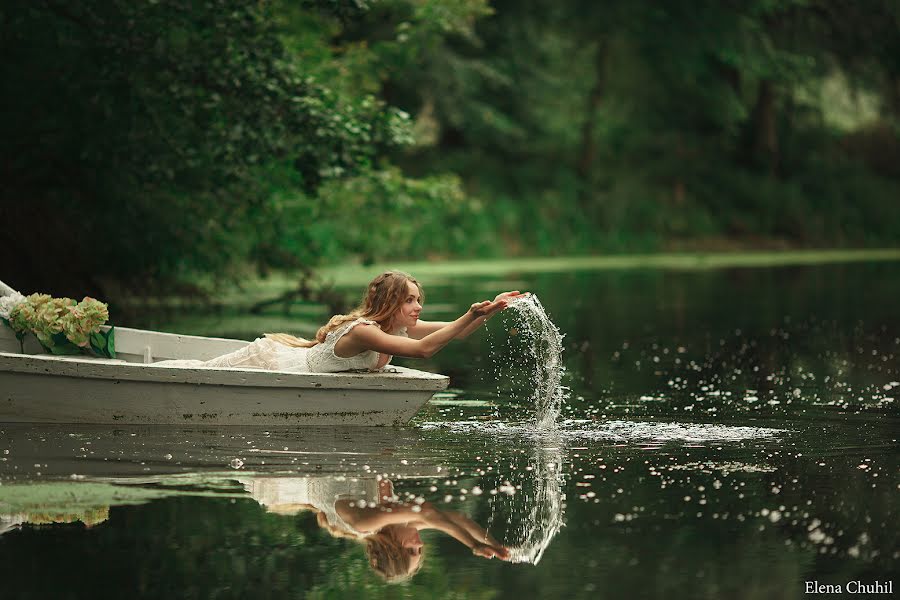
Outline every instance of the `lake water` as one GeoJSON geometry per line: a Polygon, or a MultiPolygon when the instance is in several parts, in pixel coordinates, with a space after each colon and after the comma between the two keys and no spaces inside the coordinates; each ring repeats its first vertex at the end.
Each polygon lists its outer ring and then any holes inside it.
{"type": "MultiPolygon", "coordinates": [[[[489,279],[422,280],[428,297],[423,319],[453,318],[472,302],[512,288],[534,291],[562,333],[568,399],[554,428],[535,428],[527,342],[510,312],[490,321],[488,328],[424,361],[396,361],[450,375],[452,383],[406,428],[45,427],[0,425],[0,597],[5,598],[585,598],[801,598],[811,586],[841,586],[841,592],[900,590],[900,443],[900,263],[770,269],[590,271],[489,279]],[[329,497],[374,502],[387,488],[401,503],[490,534],[511,549],[508,561],[482,558],[443,530],[424,529],[418,571],[401,583],[388,583],[372,568],[365,542],[323,525],[329,497]]],[[[251,339],[260,333],[250,329],[232,332],[251,339]]]]}

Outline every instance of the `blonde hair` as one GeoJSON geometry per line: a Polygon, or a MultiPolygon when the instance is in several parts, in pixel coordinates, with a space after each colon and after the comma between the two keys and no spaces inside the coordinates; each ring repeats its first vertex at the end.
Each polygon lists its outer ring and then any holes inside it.
{"type": "Polygon", "coordinates": [[[400,542],[392,536],[381,532],[377,532],[364,538],[366,546],[366,555],[373,570],[388,583],[398,583],[409,580],[418,572],[424,561],[424,552],[420,555],[418,562],[415,567],[411,567],[413,556],[407,552],[400,542]]]}
{"type": "Polygon", "coordinates": [[[370,282],[359,306],[347,314],[333,316],[328,323],[319,329],[314,340],[307,340],[284,333],[266,333],[266,337],[286,346],[299,347],[311,347],[324,342],[327,334],[359,318],[365,318],[377,322],[385,332],[390,328],[392,317],[405,300],[408,293],[407,283],[414,283],[418,289],[420,297],[424,300],[424,293],[421,286],[415,278],[401,271],[392,270],[382,273],[370,282]]]}
{"type": "Polygon", "coordinates": [[[312,509],[316,514],[316,520],[319,527],[326,530],[332,537],[350,539],[366,544],[365,552],[370,566],[386,583],[400,583],[413,577],[420,569],[424,561],[425,555],[423,546],[418,563],[415,567],[411,568],[412,556],[394,536],[379,531],[361,538],[340,528],[336,527],[329,522],[325,513],[310,505],[300,505],[302,509],[312,509]]]}

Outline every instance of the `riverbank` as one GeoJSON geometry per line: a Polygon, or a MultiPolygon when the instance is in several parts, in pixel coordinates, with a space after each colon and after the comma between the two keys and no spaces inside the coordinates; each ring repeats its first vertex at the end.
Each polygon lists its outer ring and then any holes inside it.
{"type": "Polygon", "coordinates": [[[900,248],[859,250],[803,250],[781,251],[667,253],[597,256],[541,257],[436,262],[426,261],[408,261],[384,262],[369,266],[347,264],[323,268],[319,272],[323,280],[331,282],[337,286],[365,285],[374,273],[390,267],[412,273],[418,277],[435,276],[439,277],[469,275],[506,275],[514,273],[542,273],[587,270],[661,269],[690,270],[732,268],[776,267],[861,262],[900,261],[900,248]]]}
{"type": "MultiPolygon", "coordinates": [[[[376,274],[386,269],[399,269],[413,274],[428,286],[439,285],[453,279],[472,276],[479,277],[515,278],[520,275],[582,271],[670,270],[677,271],[804,266],[849,263],[900,261],[900,249],[875,249],[871,250],[830,250],[765,252],[675,253],[599,256],[513,258],[509,259],[434,261],[386,261],[367,266],[356,264],[342,264],[318,269],[315,285],[332,286],[349,298],[355,299],[364,285],[376,274]]],[[[251,332],[288,331],[311,336],[328,316],[328,308],[321,304],[296,298],[271,304],[261,311],[251,313],[250,308],[259,303],[279,297],[297,288],[299,281],[297,274],[282,272],[263,278],[252,278],[242,281],[241,285],[210,294],[211,300],[173,296],[149,299],[136,297],[127,299],[127,312],[141,319],[127,318],[128,325],[181,333],[228,337],[249,337],[251,332]]]]}
{"type": "MultiPolygon", "coordinates": [[[[453,260],[381,261],[368,265],[345,263],[320,267],[316,272],[316,282],[340,288],[364,286],[376,273],[389,269],[397,269],[415,274],[419,278],[469,276],[504,276],[512,274],[568,272],[573,271],[645,269],[696,270],[712,269],[777,267],[865,262],[900,261],[900,248],[854,250],[832,249],[809,250],[720,252],[687,252],[545,257],[518,257],[502,259],[453,260]]],[[[251,306],[258,302],[276,297],[298,287],[299,275],[289,271],[271,273],[268,277],[248,277],[235,286],[213,292],[213,282],[198,281],[192,282],[197,288],[207,290],[211,299],[171,296],[152,299],[148,306],[160,307],[204,305],[211,308],[218,306],[251,306]]],[[[132,297],[124,300],[130,305],[146,303],[144,298],[132,297]]]]}

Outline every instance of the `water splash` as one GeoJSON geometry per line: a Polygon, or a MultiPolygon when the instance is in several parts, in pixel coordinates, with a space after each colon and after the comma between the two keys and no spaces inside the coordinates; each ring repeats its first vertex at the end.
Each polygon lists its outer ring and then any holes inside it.
{"type": "Polygon", "coordinates": [[[560,425],[562,434],[568,440],[625,442],[644,443],[658,443],[681,442],[701,444],[726,442],[761,441],[768,442],[780,439],[788,430],[762,427],[736,426],[714,423],[688,423],[643,421],[609,420],[599,424],[593,421],[579,420],[566,420],[560,425]]]}
{"type": "MultiPolygon", "coordinates": [[[[566,446],[587,441],[618,443],[622,442],[635,444],[681,442],[704,444],[757,441],[764,443],[776,442],[792,432],[787,429],[739,426],[716,424],[613,420],[604,422],[568,419],[559,422],[553,432],[566,446]]],[[[548,433],[529,423],[494,421],[447,421],[443,422],[426,422],[419,425],[423,429],[445,429],[459,434],[514,438],[539,443],[548,433]]]]}
{"type": "Polygon", "coordinates": [[[526,345],[529,356],[533,361],[533,372],[530,383],[533,387],[531,400],[536,410],[536,424],[539,429],[555,428],[562,404],[568,396],[568,388],[560,384],[565,369],[562,363],[563,335],[549,317],[535,293],[517,297],[509,306],[513,310],[514,318],[518,319],[520,327],[515,333],[531,343],[526,345]]]}
{"type": "MultiPolygon", "coordinates": [[[[520,470],[508,480],[498,482],[497,492],[490,501],[491,513],[490,527],[502,529],[501,537],[510,551],[509,562],[537,564],[564,524],[565,503],[564,441],[556,425],[562,404],[568,397],[568,389],[560,383],[565,369],[562,364],[563,336],[548,316],[537,296],[530,294],[516,299],[510,304],[517,326],[510,329],[511,336],[520,336],[526,356],[526,380],[532,391],[530,399],[536,410],[535,424],[508,426],[500,421],[475,424],[476,430],[520,434],[534,439],[534,450],[526,469],[520,470]]],[[[424,423],[423,428],[442,427],[437,423],[424,423]]],[[[453,428],[460,426],[460,422],[448,424],[453,428]]]]}
{"type": "Polygon", "coordinates": [[[564,526],[565,497],[564,490],[565,481],[564,470],[563,441],[556,432],[544,433],[534,448],[526,469],[518,471],[519,478],[512,472],[509,479],[497,488],[501,491],[491,498],[491,514],[489,528],[502,530],[501,536],[510,551],[509,562],[537,565],[559,530],[564,526]]]}

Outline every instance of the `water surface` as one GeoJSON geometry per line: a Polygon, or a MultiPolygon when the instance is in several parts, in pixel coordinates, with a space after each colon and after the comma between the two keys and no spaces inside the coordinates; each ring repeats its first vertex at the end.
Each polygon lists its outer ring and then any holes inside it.
{"type": "MultiPolygon", "coordinates": [[[[272,428],[0,426],[0,567],[4,598],[119,598],[125,593],[150,598],[433,598],[555,597],[578,598],[800,598],[808,581],[838,585],[891,580],[900,563],[898,450],[900,378],[899,263],[701,271],[645,270],[423,281],[428,299],[423,318],[450,319],[474,301],[511,288],[535,291],[564,336],[564,380],[570,395],[555,428],[539,429],[533,423],[531,368],[517,322],[508,315],[428,361],[399,361],[451,375],[453,387],[436,397],[409,428],[272,428]],[[458,514],[512,548],[509,562],[479,557],[448,534],[423,530],[424,554],[418,573],[404,583],[386,583],[371,567],[362,543],[322,527],[312,503],[335,493],[368,501],[390,480],[397,501],[458,514]]],[[[240,329],[232,334],[252,338],[260,332],[240,329]]]]}

